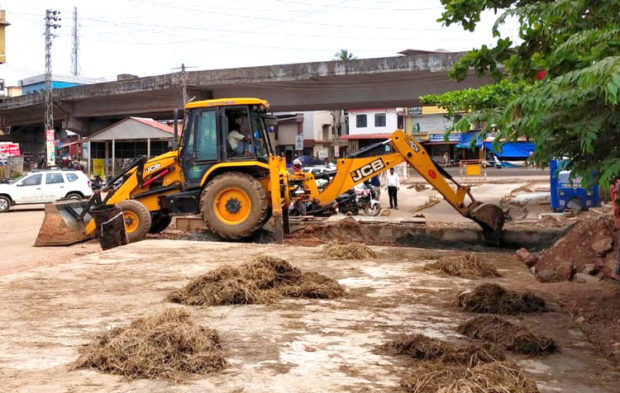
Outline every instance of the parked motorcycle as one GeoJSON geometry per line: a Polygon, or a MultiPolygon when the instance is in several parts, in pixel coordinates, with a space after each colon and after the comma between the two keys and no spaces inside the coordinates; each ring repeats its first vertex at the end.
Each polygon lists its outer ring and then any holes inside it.
{"type": "Polygon", "coordinates": [[[337,207],[339,212],[343,214],[351,213],[353,215],[359,215],[359,207],[357,201],[357,197],[356,193],[354,189],[350,189],[336,198],[337,207]]]}
{"type": "Polygon", "coordinates": [[[356,193],[356,202],[358,206],[358,209],[364,211],[365,214],[371,216],[376,216],[380,213],[381,209],[380,203],[376,200],[377,192],[375,188],[371,185],[366,183],[362,183],[354,188],[356,193]]]}

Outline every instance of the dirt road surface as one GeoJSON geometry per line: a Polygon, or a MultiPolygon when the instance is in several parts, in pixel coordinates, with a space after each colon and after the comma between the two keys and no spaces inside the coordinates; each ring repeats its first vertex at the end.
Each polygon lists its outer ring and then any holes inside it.
{"type": "Polygon", "coordinates": [[[0,276],[26,270],[40,266],[66,262],[76,255],[81,255],[100,250],[99,244],[95,241],[77,244],[69,247],[53,247],[37,248],[33,246],[44,216],[43,205],[16,206],[7,212],[0,214],[0,241],[2,253],[0,257],[0,276]]]}
{"type": "MultiPolygon", "coordinates": [[[[372,247],[378,254],[376,259],[364,261],[336,261],[323,258],[319,247],[157,240],[148,240],[108,251],[79,256],[67,263],[36,268],[0,278],[0,324],[3,338],[0,342],[0,386],[6,392],[205,392],[398,392],[399,379],[411,364],[408,360],[377,354],[376,347],[400,333],[420,333],[453,341],[464,340],[454,331],[457,324],[472,316],[456,309],[453,302],[459,292],[479,284],[480,280],[457,279],[424,269],[430,251],[407,248],[372,247]],[[222,373],[199,377],[179,384],[158,380],[125,380],[120,377],[89,370],[72,370],[72,363],[77,359],[80,348],[102,331],[124,325],[137,318],[170,307],[185,307],[164,302],[167,293],[186,284],[191,278],[224,264],[238,265],[260,255],[274,255],[285,258],[299,267],[338,279],[348,292],[344,298],[333,300],[287,299],[273,305],[224,306],[203,308],[187,307],[200,322],[220,331],[229,365],[222,373]]],[[[560,352],[543,358],[511,357],[536,381],[541,392],[588,393],[618,393],[619,373],[587,341],[572,319],[551,303],[552,312],[517,316],[510,318],[539,334],[549,335],[559,344],[560,352]]],[[[493,280],[510,288],[515,283],[535,282],[533,276],[511,254],[480,254],[495,265],[505,277],[493,280]]]]}

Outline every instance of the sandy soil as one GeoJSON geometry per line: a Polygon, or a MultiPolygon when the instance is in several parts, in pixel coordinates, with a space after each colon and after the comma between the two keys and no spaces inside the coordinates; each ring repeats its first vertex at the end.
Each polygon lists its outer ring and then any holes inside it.
{"type": "MultiPolygon", "coordinates": [[[[408,365],[407,360],[376,354],[375,348],[397,334],[417,332],[454,341],[463,340],[454,331],[457,324],[471,316],[454,309],[454,298],[461,290],[473,287],[480,282],[448,277],[424,269],[429,251],[403,248],[373,247],[379,257],[368,261],[337,261],[325,259],[316,247],[160,240],[149,240],[107,251],[80,256],[67,263],[42,267],[0,278],[0,291],[5,294],[0,302],[0,324],[4,333],[0,345],[0,385],[5,392],[196,392],[210,391],[231,392],[397,392],[398,382],[408,365]],[[162,300],[171,289],[183,286],[190,278],[223,264],[241,264],[260,254],[278,255],[303,268],[336,278],[349,292],[345,298],[328,301],[289,299],[274,305],[227,306],[204,308],[190,308],[201,322],[220,331],[230,366],[223,372],[175,385],[169,382],[145,380],[127,381],[119,377],[88,370],[72,370],[71,363],[77,358],[79,349],[97,333],[170,306],[162,300]]],[[[552,303],[553,312],[513,317],[532,331],[552,336],[562,349],[559,353],[540,359],[513,357],[539,385],[540,392],[619,392],[617,382],[620,374],[587,340],[571,318],[552,303]]],[[[484,254],[505,276],[496,280],[510,288],[516,283],[535,283],[534,278],[513,256],[504,254],[484,254]]]]}
{"type": "Polygon", "coordinates": [[[101,249],[98,242],[94,241],[78,244],[68,247],[55,247],[37,248],[33,246],[44,216],[43,205],[29,205],[15,207],[5,213],[0,214],[0,241],[2,253],[0,260],[0,276],[30,269],[35,267],[65,262],[78,255],[84,255],[101,249]]]}

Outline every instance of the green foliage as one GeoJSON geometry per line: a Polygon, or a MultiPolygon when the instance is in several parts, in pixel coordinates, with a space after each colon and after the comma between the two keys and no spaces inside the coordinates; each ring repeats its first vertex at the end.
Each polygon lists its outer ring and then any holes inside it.
{"type": "Polygon", "coordinates": [[[346,49],[341,49],[341,50],[337,52],[333,55],[336,60],[344,61],[348,61],[356,59],[356,55],[355,57],[352,52],[350,52],[346,49]]]}
{"type": "Polygon", "coordinates": [[[497,130],[497,139],[510,141],[524,136],[537,144],[537,150],[531,160],[540,166],[545,166],[551,158],[566,157],[575,174],[587,179],[592,172],[597,172],[601,183],[605,185],[620,175],[620,108],[618,104],[620,93],[620,0],[440,0],[445,8],[440,21],[446,25],[461,24],[465,30],[474,31],[483,11],[493,10],[499,14],[492,31],[498,42],[492,47],[485,46],[468,52],[449,73],[454,79],[463,80],[471,69],[478,75],[492,75],[496,84],[481,87],[422,97],[422,103],[442,106],[452,115],[460,111],[468,111],[453,127],[457,130],[468,130],[473,126],[482,126],[483,134],[493,128],[497,130]],[[514,42],[508,37],[502,36],[501,27],[511,18],[519,21],[519,42],[514,42]],[[541,70],[548,72],[542,81],[535,80],[541,70]]]}

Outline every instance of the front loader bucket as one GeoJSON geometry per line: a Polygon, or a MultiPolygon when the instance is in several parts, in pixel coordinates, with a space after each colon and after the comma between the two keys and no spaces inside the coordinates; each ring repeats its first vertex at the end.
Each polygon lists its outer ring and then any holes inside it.
{"type": "Polygon", "coordinates": [[[477,202],[469,206],[467,213],[467,217],[472,219],[481,226],[486,240],[494,245],[498,245],[505,220],[504,212],[500,207],[492,204],[486,204],[477,202]]]}
{"type": "Polygon", "coordinates": [[[45,216],[37,238],[35,244],[36,247],[47,246],[56,246],[69,245],[90,239],[92,236],[87,234],[85,226],[92,218],[87,213],[82,221],[80,218],[81,213],[88,208],[88,201],[66,200],[45,204],[45,216]]]}

